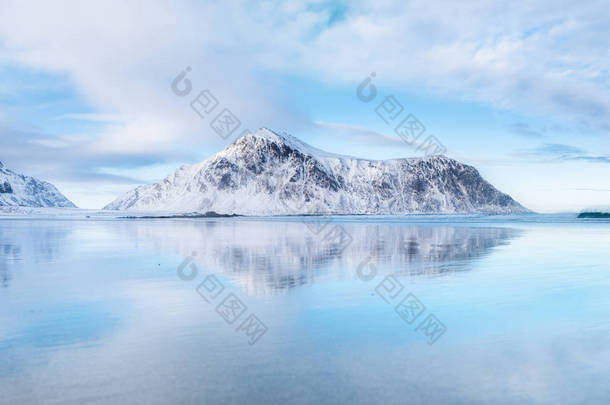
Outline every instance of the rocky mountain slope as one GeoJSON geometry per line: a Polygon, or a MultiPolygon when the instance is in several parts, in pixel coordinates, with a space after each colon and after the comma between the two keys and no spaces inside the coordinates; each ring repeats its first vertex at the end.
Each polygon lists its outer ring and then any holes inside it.
{"type": "Polygon", "coordinates": [[[197,164],[183,166],[159,183],[141,186],[112,202],[104,209],[137,210],[211,211],[225,214],[262,215],[303,214],[395,214],[418,213],[521,213],[529,211],[509,196],[500,192],[482,178],[475,168],[443,156],[382,160],[370,160],[328,153],[310,146],[287,134],[261,129],[255,133],[242,136],[222,151],[197,164]]]}
{"type": "Polygon", "coordinates": [[[16,173],[8,169],[0,161],[0,206],[50,207],[68,207],[75,208],[75,205],[59,192],[56,187],[49,183],[32,177],[16,173]]]}

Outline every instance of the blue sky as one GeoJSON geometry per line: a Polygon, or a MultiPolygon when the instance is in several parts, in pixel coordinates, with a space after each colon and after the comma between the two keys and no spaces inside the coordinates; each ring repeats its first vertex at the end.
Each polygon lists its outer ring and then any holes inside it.
{"type": "Polygon", "coordinates": [[[607,39],[610,29],[610,10],[604,2],[537,1],[519,5],[509,2],[354,1],[350,2],[234,1],[224,5],[216,2],[110,1],[97,4],[2,1],[0,7],[0,159],[9,168],[50,181],[81,208],[99,208],[139,184],[157,181],[182,164],[197,162],[222,149],[236,137],[221,140],[188,104],[202,90],[208,89],[224,108],[228,108],[243,122],[240,130],[263,127],[286,131],[321,149],[375,159],[422,155],[402,141],[374,111],[385,98],[391,95],[426,126],[426,132],[440,139],[449,156],[477,167],[485,178],[529,208],[542,212],[577,211],[587,206],[610,205],[610,50],[607,39]],[[189,96],[180,97],[171,92],[170,82],[188,66],[193,90],[189,96]],[[377,98],[367,103],[356,98],[356,87],[373,72],[377,98]]]}

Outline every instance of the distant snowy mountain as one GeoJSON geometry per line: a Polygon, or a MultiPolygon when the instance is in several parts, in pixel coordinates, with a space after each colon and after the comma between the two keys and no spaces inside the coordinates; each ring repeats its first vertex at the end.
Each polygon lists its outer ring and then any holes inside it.
{"type": "Polygon", "coordinates": [[[500,192],[482,178],[475,168],[443,156],[382,160],[369,160],[333,154],[314,148],[285,133],[280,134],[267,129],[261,129],[255,133],[242,136],[222,151],[197,164],[183,166],[159,183],[141,186],[112,202],[104,209],[127,210],[214,211],[225,214],[262,215],[303,214],[396,214],[419,213],[521,213],[529,211],[507,195],[500,192]]]}
{"type": "Polygon", "coordinates": [[[8,169],[0,161],[0,206],[50,207],[68,207],[75,208],[76,206],[64,196],[52,184],[31,177],[16,173],[8,169]]]}

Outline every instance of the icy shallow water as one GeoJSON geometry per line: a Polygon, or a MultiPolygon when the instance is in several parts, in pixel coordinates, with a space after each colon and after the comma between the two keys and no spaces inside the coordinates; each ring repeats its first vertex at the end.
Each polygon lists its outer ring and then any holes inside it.
{"type": "Polygon", "coordinates": [[[299,218],[162,220],[1,219],[0,225],[0,403],[262,403],[266,404],[531,403],[609,403],[610,395],[610,221],[575,221],[572,216],[528,216],[518,217],[412,217],[394,218],[340,217],[326,225],[308,217],[306,226],[299,218]],[[250,329],[253,318],[265,325],[250,329]],[[407,297],[411,307],[398,305],[407,297]]]}

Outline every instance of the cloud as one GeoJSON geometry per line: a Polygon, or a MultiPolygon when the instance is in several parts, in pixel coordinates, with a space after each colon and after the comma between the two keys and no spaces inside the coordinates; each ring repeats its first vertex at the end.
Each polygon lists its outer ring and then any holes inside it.
{"type": "Polygon", "coordinates": [[[406,85],[435,90],[441,94],[488,104],[501,108],[544,115],[552,114],[561,119],[569,119],[597,129],[608,131],[610,102],[607,90],[609,62],[596,56],[607,51],[602,39],[608,32],[608,9],[601,3],[594,3],[585,8],[570,3],[541,1],[522,7],[512,7],[510,2],[476,3],[460,4],[449,2],[434,3],[415,1],[398,3],[383,2],[365,5],[353,11],[344,22],[320,33],[299,63],[335,80],[355,80],[373,71],[377,72],[379,80],[387,80],[398,86],[406,85]]]}
{"type": "Polygon", "coordinates": [[[566,160],[583,161],[591,162],[596,163],[610,163],[610,157],[608,156],[573,156],[565,158],[566,160]]]}
{"type": "Polygon", "coordinates": [[[610,156],[596,155],[589,154],[586,150],[578,147],[562,144],[545,143],[542,146],[524,151],[524,155],[528,157],[542,158],[545,163],[549,159],[556,162],[581,161],[596,163],[610,163],[610,156]]]}
{"type": "Polygon", "coordinates": [[[569,2],[541,1],[515,8],[509,1],[459,4],[448,1],[433,3],[417,0],[412,2],[360,1],[350,3],[315,1],[204,3],[179,2],[171,5],[163,1],[135,2],[110,1],[93,5],[75,1],[45,2],[4,2],[0,14],[0,39],[4,45],[1,58],[37,68],[68,73],[74,83],[95,107],[127,115],[176,117],[171,110],[175,103],[167,89],[168,82],[187,65],[191,65],[199,87],[210,87],[253,128],[278,122],[302,125],[307,120],[290,106],[290,100],[281,95],[280,84],[269,78],[276,74],[308,76],[334,82],[357,83],[372,70],[376,71],[380,81],[403,87],[421,87],[460,99],[473,100],[502,108],[553,115],[606,131],[610,129],[609,60],[596,56],[606,54],[610,12],[603,2],[593,2],[585,6],[569,2]]]}
{"type": "Polygon", "coordinates": [[[0,147],[3,163],[12,170],[46,180],[55,179],[71,182],[108,182],[128,184],[139,184],[143,180],[104,173],[102,168],[109,165],[120,167],[135,167],[163,162],[172,161],[173,155],[164,153],[150,154],[146,152],[136,153],[132,152],[120,154],[114,152],[104,153],[91,147],[91,137],[77,137],[73,136],[53,137],[41,133],[24,131],[4,127],[0,127],[0,147]],[[23,150],[27,150],[27,156],[23,156],[23,150]]]}
{"type": "Polygon", "coordinates": [[[586,153],[583,149],[569,145],[559,144],[546,143],[541,146],[532,150],[533,153],[544,155],[566,155],[579,154],[586,153]]]}
{"type": "Polygon", "coordinates": [[[2,59],[24,67],[67,75],[86,103],[91,106],[91,112],[70,114],[63,118],[95,120],[112,124],[122,121],[123,127],[111,126],[100,134],[97,146],[106,150],[115,148],[119,151],[164,150],[175,147],[177,142],[200,143],[219,140],[206,121],[196,116],[188,105],[199,90],[210,89],[220,102],[219,108],[229,108],[240,118],[244,127],[257,128],[270,122],[278,125],[297,126],[302,117],[280,93],[273,82],[262,80],[257,71],[258,66],[249,62],[248,52],[240,45],[241,37],[248,33],[241,31],[235,38],[219,20],[244,20],[242,25],[227,24],[234,27],[254,25],[245,21],[247,10],[232,6],[180,4],[171,7],[165,2],[126,2],[117,1],[88,5],[75,1],[61,1],[52,6],[44,2],[24,3],[7,1],[0,6],[0,53],[2,59]],[[170,82],[187,65],[192,67],[193,92],[183,100],[170,92],[170,82]]]}

